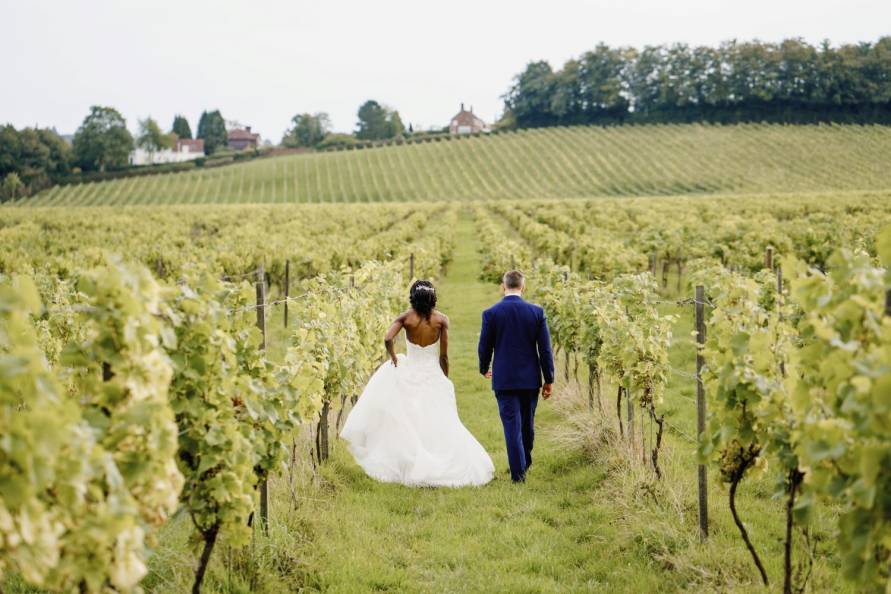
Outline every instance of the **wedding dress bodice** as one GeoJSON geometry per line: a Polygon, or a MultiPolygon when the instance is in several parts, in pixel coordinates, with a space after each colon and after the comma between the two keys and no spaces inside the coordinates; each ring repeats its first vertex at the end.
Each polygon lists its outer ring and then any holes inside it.
{"type": "Polygon", "coordinates": [[[440,350],[440,342],[438,338],[436,342],[424,347],[413,343],[406,338],[407,349],[406,350],[406,358],[407,364],[413,367],[424,367],[439,366],[440,350]]]}

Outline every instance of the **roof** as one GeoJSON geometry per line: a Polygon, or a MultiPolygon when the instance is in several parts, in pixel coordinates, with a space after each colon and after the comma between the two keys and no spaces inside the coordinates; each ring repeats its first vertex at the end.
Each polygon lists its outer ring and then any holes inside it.
{"type": "Polygon", "coordinates": [[[186,146],[197,150],[194,152],[197,152],[198,150],[203,151],[204,147],[204,139],[186,139],[178,138],[176,142],[177,147],[186,146]]]}
{"type": "Polygon", "coordinates": [[[252,133],[248,130],[242,129],[233,129],[228,132],[228,140],[258,140],[260,135],[256,133],[252,133]]]}
{"type": "Polygon", "coordinates": [[[453,117],[451,121],[460,125],[477,125],[483,127],[487,124],[480,118],[471,112],[462,109],[453,117]]]}

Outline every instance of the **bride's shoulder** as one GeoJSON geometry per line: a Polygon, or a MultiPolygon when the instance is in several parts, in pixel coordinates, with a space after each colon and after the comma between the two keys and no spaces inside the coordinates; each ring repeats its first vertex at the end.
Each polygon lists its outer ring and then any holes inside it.
{"type": "Polygon", "coordinates": [[[448,316],[444,313],[438,310],[434,310],[434,315],[436,318],[443,326],[448,327],[449,321],[448,316]]]}

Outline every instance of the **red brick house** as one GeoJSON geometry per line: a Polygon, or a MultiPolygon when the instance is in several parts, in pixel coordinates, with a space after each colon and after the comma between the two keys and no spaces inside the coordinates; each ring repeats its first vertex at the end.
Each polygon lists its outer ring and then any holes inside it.
{"type": "Polygon", "coordinates": [[[228,147],[233,150],[255,149],[258,148],[260,141],[260,135],[251,132],[251,127],[247,125],[244,129],[238,128],[228,131],[228,147]]]}
{"type": "Polygon", "coordinates": [[[200,154],[204,153],[204,139],[185,139],[177,138],[176,141],[175,152],[179,153],[200,154]]]}
{"type": "Polygon", "coordinates": [[[488,132],[490,129],[488,124],[474,114],[472,106],[469,111],[465,110],[463,102],[461,103],[460,110],[451,120],[449,127],[449,131],[451,135],[456,135],[469,134],[483,132],[488,132]]]}

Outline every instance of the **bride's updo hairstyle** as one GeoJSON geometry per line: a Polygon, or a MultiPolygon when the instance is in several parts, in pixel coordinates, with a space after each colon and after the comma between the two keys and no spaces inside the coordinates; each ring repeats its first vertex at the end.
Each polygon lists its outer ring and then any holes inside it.
{"type": "Polygon", "coordinates": [[[432,313],[436,305],[437,299],[435,289],[432,283],[426,280],[417,280],[412,285],[410,291],[410,303],[413,309],[420,315],[429,320],[432,313]]]}

